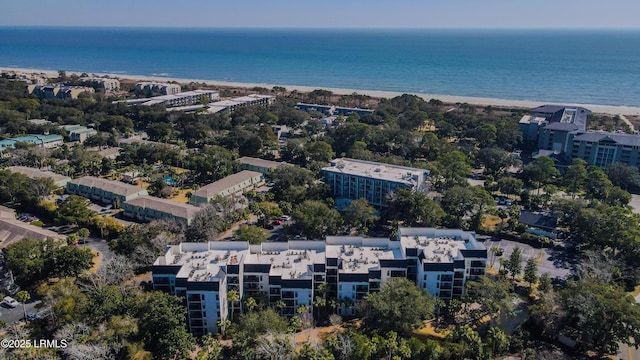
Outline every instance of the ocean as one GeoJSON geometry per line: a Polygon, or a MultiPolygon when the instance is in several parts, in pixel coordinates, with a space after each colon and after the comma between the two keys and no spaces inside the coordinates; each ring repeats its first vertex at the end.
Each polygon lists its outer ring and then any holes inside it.
{"type": "Polygon", "coordinates": [[[0,66],[169,77],[224,81],[418,93],[539,101],[609,105],[640,106],[640,30],[350,30],[248,29],[68,28],[50,28],[0,27],[0,66]]]}

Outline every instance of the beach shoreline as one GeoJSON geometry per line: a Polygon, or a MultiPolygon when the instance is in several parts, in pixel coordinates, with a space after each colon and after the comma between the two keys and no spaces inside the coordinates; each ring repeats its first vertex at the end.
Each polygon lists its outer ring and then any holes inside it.
{"type": "MultiPolygon", "coordinates": [[[[335,95],[349,95],[355,93],[380,98],[392,98],[406,93],[400,92],[373,90],[364,90],[307,86],[280,84],[274,84],[252,83],[197,79],[190,79],[170,77],[90,72],[77,70],[65,70],[67,75],[86,73],[91,76],[107,77],[137,81],[148,81],[167,82],[174,81],[181,84],[198,83],[214,86],[244,88],[262,87],[270,89],[276,86],[285,87],[288,91],[295,90],[301,92],[310,92],[317,89],[331,90],[335,95]]],[[[413,93],[405,92],[417,96],[426,100],[437,99],[445,103],[467,103],[471,105],[517,108],[527,109],[547,104],[574,106],[581,106],[599,114],[640,116],[640,107],[570,103],[545,102],[541,101],[516,100],[448,95],[413,93]]],[[[0,67],[0,71],[5,71],[26,74],[40,74],[50,78],[58,77],[58,71],[38,69],[6,67],[0,67]]]]}

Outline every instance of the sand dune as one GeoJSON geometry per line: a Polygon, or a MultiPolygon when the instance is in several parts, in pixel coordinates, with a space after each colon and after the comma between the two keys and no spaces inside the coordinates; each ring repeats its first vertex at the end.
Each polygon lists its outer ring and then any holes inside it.
{"type": "MultiPolygon", "coordinates": [[[[591,110],[595,113],[615,115],[623,115],[640,116],[640,107],[605,105],[561,103],[519,100],[498,99],[494,98],[471,97],[431,94],[426,94],[416,93],[414,94],[427,100],[433,99],[437,99],[447,103],[467,103],[476,105],[491,106],[497,106],[517,108],[530,108],[546,104],[554,104],[574,106],[581,106],[591,110]]],[[[281,86],[291,90],[296,90],[302,92],[308,92],[320,88],[332,91],[335,94],[342,95],[356,93],[382,98],[390,98],[403,94],[402,92],[398,92],[371,90],[362,90],[303,86],[279,84],[246,83],[193,79],[176,78],[157,76],[149,76],[122,74],[88,73],[93,76],[105,76],[122,79],[129,79],[139,81],[175,81],[179,83],[187,83],[196,82],[216,86],[243,87],[249,88],[256,87],[260,87],[271,88],[275,86],[281,86]]],[[[17,73],[35,74],[42,74],[47,77],[58,77],[58,71],[36,69],[16,68],[0,68],[0,71],[13,71],[17,73]]],[[[80,75],[84,71],[77,71],[66,71],[67,75],[75,74],[80,75]]]]}

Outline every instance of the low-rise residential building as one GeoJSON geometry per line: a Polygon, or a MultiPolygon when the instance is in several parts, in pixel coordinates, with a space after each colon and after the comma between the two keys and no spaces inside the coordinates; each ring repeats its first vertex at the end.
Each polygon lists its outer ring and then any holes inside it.
{"type": "Polygon", "coordinates": [[[262,173],[253,171],[244,170],[238,173],[233,174],[201,188],[194,192],[189,201],[192,205],[203,205],[209,203],[209,201],[218,196],[226,197],[246,191],[264,183],[264,176],[262,173]]]}
{"type": "Polygon", "coordinates": [[[267,174],[280,167],[290,165],[284,162],[279,162],[257,158],[249,157],[242,157],[238,160],[242,170],[247,170],[267,174]]]}
{"type": "Polygon", "coordinates": [[[370,205],[383,208],[386,197],[395,190],[401,188],[419,191],[426,189],[426,182],[429,174],[427,170],[345,158],[331,160],[330,166],[322,169],[325,182],[331,187],[337,203],[366,198],[370,205]]]}
{"type": "Polygon", "coordinates": [[[97,130],[83,126],[79,125],[66,125],[62,127],[68,132],[70,141],[76,141],[82,143],[89,137],[97,134],[97,130]]]}
{"type": "Polygon", "coordinates": [[[70,177],[62,175],[49,171],[45,171],[38,169],[29,167],[19,166],[12,166],[8,168],[8,170],[15,173],[19,173],[24,175],[32,179],[41,178],[48,178],[52,180],[56,186],[65,187],[69,181],[71,181],[70,177]]]}
{"type": "Polygon", "coordinates": [[[68,99],[77,99],[80,94],[87,93],[94,93],[95,91],[92,87],[72,86],[67,86],[60,84],[49,84],[41,85],[28,85],[27,88],[28,93],[39,97],[47,99],[51,98],[68,99]]]}
{"type": "Polygon", "coordinates": [[[227,297],[228,291],[235,290],[241,298],[264,296],[270,305],[283,304],[281,314],[295,316],[299,307],[304,305],[313,311],[313,300],[317,296],[326,296],[329,300],[340,301],[338,313],[348,316],[355,315],[357,303],[370,293],[378,291],[385,282],[394,277],[408,278],[421,288],[442,299],[455,299],[464,295],[466,282],[485,274],[487,251],[483,245],[475,240],[475,234],[456,229],[412,228],[399,228],[397,242],[387,238],[327,237],[326,241],[297,241],[266,243],[251,245],[245,242],[182,243],[168,247],[166,253],[155,261],[152,270],[154,289],[185,297],[188,305],[188,321],[191,332],[198,335],[218,332],[218,322],[228,318],[234,309],[239,311],[241,304],[228,304],[227,297]],[[326,284],[326,295],[319,292],[322,284],[326,284]]]}
{"type": "Polygon", "coordinates": [[[143,221],[164,220],[172,220],[188,227],[201,208],[189,204],[181,203],[174,201],[146,195],[142,195],[134,198],[123,203],[124,216],[143,221]]]}
{"type": "Polygon", "coordinates": [[[65,236],[52,231],[11,218],[0,218],[0,249],[4,248],[9,245],[25,238],[46,240],[48,238],[60,240],[64,240],[65,236]]]}
{"type": "Polygon", "coordinates": [[[120,84],[119,80],[115,79],[95,77],[86,77],[79,80],[90,83],[97,88],[103,89],[106,91],[116,91],[120,89],[120,84]]]}
{"type": "Polygon", "coordinates": [[[99,155],[105,158],[111,159],[115,159],[119,156],[121,149],[122,148],[116,147],[111,147],[98,151],[99,155]]]}
{"type": "Polygon", "coordinates": [[[34,134],[30,134],[30,135],[6,139],[0,141],[0,152],[4,150],[11,149],[15,148],[15,144],[21,142],[30,144],[35,145],[42,148],[53,148],[61,146],[63,144],[63,140],[62,136],[56,134],[48,135],[34,134]]]}
{"type": "Polygon", "coordinates": [[[119,203],[120,205],[139,196],[149,195],[147,190],[136,186],[113,180],[109,180],[91,176],[85,176],[85,177],[74,179],[67,184],[67,191],[69,194],[78,195],[106,204],[110,204],[119,203]]]}
{"type": "Polygon", "coordinates": [[[152,82],[140,82],[135,85],[136,90],[144,90],[163,94],[164,95],[171,95],[176,94],[181,92],[181,87],[177,84],[168,83],[152,82]]]}
{"type": "Polygon", "coordinates": [[[521,211],[518,222],[527,226],[526,232],[541,236],[545,236],[554,239],[558,238],[557,224],[558,218],[552,215],[527,211],[521,211]]]}

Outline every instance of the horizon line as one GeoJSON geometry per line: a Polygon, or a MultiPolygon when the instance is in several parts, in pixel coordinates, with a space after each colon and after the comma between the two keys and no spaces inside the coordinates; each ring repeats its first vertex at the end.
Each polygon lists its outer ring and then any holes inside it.
{"type": "Polygon", "coordinates": [[[0,25],[0,29],[17,28],[40,28],[45,29],[49,28],[68,29],[136,29],[142,30],[146,29],[151,30],[344,30],[352,30],[411,31],[434,30],[461,31],[640,31],[640,26],[636,27],[322,27],[268,26],[225,26],[221,27],[209,26],[161,26],[149,25],[151,26],[121,25],[0,25]]]}

